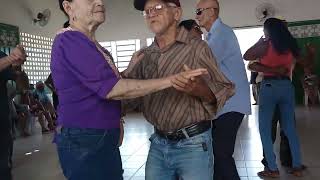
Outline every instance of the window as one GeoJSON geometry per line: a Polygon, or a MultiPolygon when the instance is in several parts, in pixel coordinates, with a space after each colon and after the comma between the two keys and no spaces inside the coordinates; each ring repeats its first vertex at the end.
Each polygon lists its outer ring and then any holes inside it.
{"type": "Polygon", "coordinates": [[[26,33],[20,33],[20,37],[21,43],[25,48],[27,55],[28,55],[26,63],[23,66],[23,68],[27,74],[29,78],[29,83],[34,84],[38,81],[44,81],[50,73],[50,66],[51,48],[53,40],[53,39],[35,35],[33,35],[26,33]]]}
{"type": "Polygon", "coordinates": [[[155,38],[147,38],[146,42],[147,40],[147,46],[149,46],[153,43],[154,39],[155,38]]]}
{"type": "MultiPolygon", "coordinates": [[[[234,30],[235,33],[237,37],[240,47],[242,55],[253,45],[262,37],[263,33],[263,29],[262,27],[258,27],[256,28],[248,28],[238,29],[234,30]]],[[[247,75],[249,79],[251,74],[251,73],[248,69],[247,71],[247,75]]],[[[247,61],[246,61],[245,62],[246,67],[248,63],[247,61]]]]}
{"type": "Polygon", "coordinates": [[[116,67],[118,68],[120,72],[126,69],[129,63],[134,52],[140,50],[140,40],[138,39],[134,39],[132,40],[125,40],[106,42],[100,42],[100,45],[107,49],[112,55],[113,56],[116,67]]]}

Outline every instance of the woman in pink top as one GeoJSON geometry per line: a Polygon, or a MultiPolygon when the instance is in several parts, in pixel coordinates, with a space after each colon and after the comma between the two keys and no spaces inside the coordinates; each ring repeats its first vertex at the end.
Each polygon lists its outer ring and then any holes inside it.
{"type": "Polygon", "coordinates": [[[264,78],[261,84],[261,90],[259,96],[259,129],[262,143],[268,166],[265,170],[258,173],[259,176],[266,177],[279,177],[279,173],[276,162],[276,158],[273,150],[273,146],[271,132],[272,116],[277,104],[279,106],[281,114],[281,127],[288,138],[292,156],[292,167],[291,173],[296,176],[302,176],[301,155],[299,141],[295,127],[294,118],[295,101],[294,92],[294,88],[291,82],[291,74],[294,61],[299,55],[299,50],[296,41],[290,33],[285,23],[281,20],[274,18],[269,18],[264,24],[264,30],[265,38],[261,38],[258,42],[245,53],[244,59],[249,60],[253,60],[260,59],[260,63],[255,63],[255,71],[263,72],[264,78]]]}

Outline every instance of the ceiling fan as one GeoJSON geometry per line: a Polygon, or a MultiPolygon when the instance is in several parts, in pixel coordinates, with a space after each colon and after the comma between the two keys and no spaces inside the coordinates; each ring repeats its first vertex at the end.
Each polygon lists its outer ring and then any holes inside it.
{"type": "Polygon", "coordinates": [[[50,9],[46,9],[41,12],[37,13],[36,18],[34,15],[34,11],[29,7],[28,3],[24,0],[19,0],[21,1],[16,1],[20,4],[21,8],[25,10],[25,11],[32,21],[31,21],[34,25],[37,24],[42,27],[46,26],[48,23],[50,19],[51,15],[51,13],[50,9]]]}
{"type": "Polygon", "coordinates": [[[51,11],[48,9],[47,9],[43,10],[44,11],[38,13],[36,18],[33,19],[33,21],[35,24],[39,24],[42,27],[46,25],[47,25],[48,21],[49,22],[51,15],[51,11]]]}
{"type": "Polygon", "coordinates": [[[259,22],[262,22],[269,18],[274,17],[276,13],[276,9],[273,4],[269,3],[263,3],[259,5],[258,5],[255,11],[256,18],[257,18],[259,22]]]}

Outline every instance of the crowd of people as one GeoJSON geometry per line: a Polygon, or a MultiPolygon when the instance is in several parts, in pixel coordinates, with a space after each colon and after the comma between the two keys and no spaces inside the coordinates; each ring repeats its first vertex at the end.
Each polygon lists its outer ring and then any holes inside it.
{"type": "MultiPolygon", "coordinates": [[[[265,169],[257,174],[261,177],[280,177],[273,150],[278,121],[281,129],[281,164],[290,168],[288,172],[299,178],[306,167],[302,163],[301,151],[295,124],[295,105],[294,88],[291,82],[295,59],[301,59],[300,51],[285,22],[275,18],[268,18],[264,24],[264,36],[242,56],[238,41],[231,27],[225,24],[219,16],[220,6],[218,0],[199,0],[195,8],[195,19],[181,21],[182,11],[180,0],[133,0],[135,9],[142,12],[148,28],[155,36],[154,41],[150,46],[142,49],[134,54],[127,69],[120,73],[116,67],[111,54],[98,43],[95,32],[105,20],[105,7],[102,0],[83,1],[79,0],[58,0],[60,9],[67,16],[68,20],[57,34],[53,43],[51,55],[51,73],[45,83],[38,82],[34,90],[30,84],[26,73],[20,68],[26,58],[25,50],[20,46],[14,49],[9,56],[1,55],[0,67],[1,77],[0,95],[9,99],[6,103],[1,101],[1,117],[8,120],[6,126],[1,126],[5,142],[1,147],[1,159],[0,176],[11,180],[10,165],[6,159],[12,150],[12,124],[10,119],[15,119],[23,136],[29,136],[28,123],[31,117],[37,117],[44,133],[55,129],[54,141],[56,145],[60,163],[64,176],[70,180],[104,179],[121,180],[123,173],[122,163],[119,149],[123,136],[123,118],[131,109],[139,109],[147,121],[153,125],[155,130],[150,139],[151,144],[146,164],[145,174],[146,180],[188,179],[193,180],[240,180],[233,156],[238,130],[245,116],[251,114],[250,88],[243,59],[250,61],[248,68],[254,73],[250,83],[254,85],[255,102],[259,105],[259,128],[264,154],[263,164],[265,169]],[[53,105],[45,90],[45,85],[52,91],[53,105]],[[203,28],[209,34],[202,40],[203,28]]],[[[314,75],[314,71],[306,74],[309,79],[314,75]]],[[[312,56],[313,50],[310,46],[308,55],[312,56]]]]}
{"type": "Polygon", "coordinates": [[[28,75],[23,71],[22,71],[20,66],[14,68],[13,72],[17,75],[14,81],[10,81],[7,85],[10,108],[10,120],[12,121],[13,135],[16,136],[20,135],[24,137],[30,136],[32,132],[34,127],[29,127],[32,126],[32,122],[36,117],[41,127],[42,133],[46,133],[55,129],[57,116],[56,114],[56,110],[54,109],[48,94],[50,93],[45,90],[45,84],[41,81],[37,81],[35,88],[33,84],[29,84],[28,75]]]}

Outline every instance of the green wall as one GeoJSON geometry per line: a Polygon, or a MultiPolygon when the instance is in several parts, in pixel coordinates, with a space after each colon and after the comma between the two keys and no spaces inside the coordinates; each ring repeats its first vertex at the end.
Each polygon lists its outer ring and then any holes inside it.
{"type": "Polygon", "coordinates": [[[9,54],[12,48],[19,44],[19,28],[16,26],[9,25],[7,24],[0,23],[0,50],[7,54],[9,54]]]}
{"type": "MultiPolygon", "coordinates": [[[[306,51],[305,45],[309,43],[314,44],[317,49],[317,52],[315,60],[316,66],[316,73],[319,77],[320,75],[320,20],[310,20],[312,21],[294,22],[289,23],[289,29],[293,35],[297,40],[298,44],[302,51],[302,55],[305,55],[305,51],[306,51]]],[[[303,88],[301,83],[301,79],[303,76],[303,71],[302,67],[298,66],[296,66],[293,76],[293,83],[295,87],[296,93],[296,100],[297,104],[303,104],[303,99],[304,93],[303,88]]]]}

